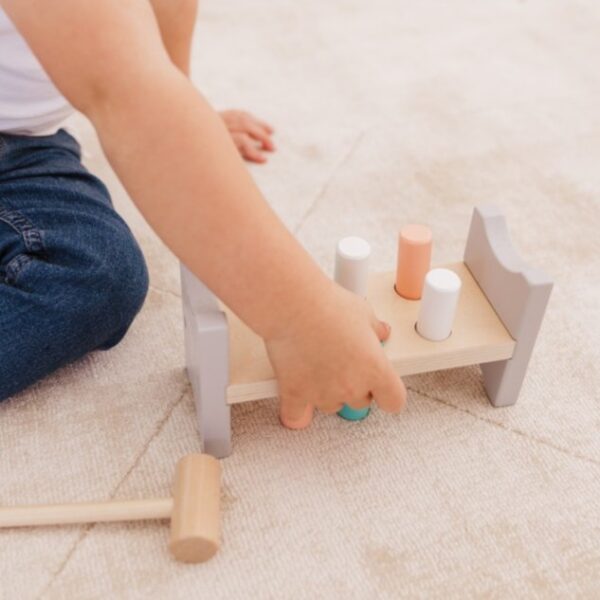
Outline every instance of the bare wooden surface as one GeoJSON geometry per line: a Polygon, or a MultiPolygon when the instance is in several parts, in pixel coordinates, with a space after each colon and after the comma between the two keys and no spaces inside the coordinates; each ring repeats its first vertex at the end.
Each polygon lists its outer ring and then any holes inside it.
{"type": "MultiPolygon", "coordinates": [[[[456,272],[460,277],[463,284],[452,335],[444,341],[434,342],[424,339],[414,330],[420,302],[403,299],[396,294],[393,288],[395,274],[391,272],[375,273],[370,278],[368,299],[379,318],[388,321],[392,327],[392,334],[385,346],[385,352],[400,375],[406,375],[508,359],[513,355],[515,343],[463,262],[443,266],[456,272]]],[[[232,404],[277,396],[277,384],[262,340],[226,308],[230,326],[230,382],[227,392],[228,403],[232,404]]]]}

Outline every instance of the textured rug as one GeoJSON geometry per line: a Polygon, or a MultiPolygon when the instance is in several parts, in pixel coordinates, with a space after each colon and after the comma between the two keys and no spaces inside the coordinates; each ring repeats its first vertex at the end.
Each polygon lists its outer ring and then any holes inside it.
{"type": "MultiPolygon", "coordinates": [[[[168,525],[160,522],[0,531],[0,599],[47,598],[333,598],[462,597],[597,598],[600,594],[600,95],[600,5],[593,0],[419,1],[205,0],[194,47],[193,80],[219,108],[247,108],[275,124],[278,151],[265,166],[251,168],[262,189],[283,220],[329,273],[336,239],[345,234],[360,234],[372,242],[376,269],[393,269],[397,227],[411,221],[430,223],[436,239],[434,263],[461,259],[473,205],[493,201],[505,210],[516,247],[532,263],[552,273],[556,283],[520,400],[513,408],[495,409],[488,404],[477,367],[408,377],[409,407],[395,418],[376,411],[360,425],[320,415],[306,432],[289,432],[280,427],[273,399],[233,408],[234,455],[223,461],[223,547],[213,561],[193,567],[174,563],[167,552],[168,525]]],[[[145,306],[125,340],[110,352],[92,354],[0,406],[0,504],[140,497],[168,494],[176,459],[201,447],[184,366],[178,263],[145,224],[111,172],[88,125],[80,121],[89,167],[108,182],[117,206],[141,241],[151,272],[151,287],[145,306]]]]}

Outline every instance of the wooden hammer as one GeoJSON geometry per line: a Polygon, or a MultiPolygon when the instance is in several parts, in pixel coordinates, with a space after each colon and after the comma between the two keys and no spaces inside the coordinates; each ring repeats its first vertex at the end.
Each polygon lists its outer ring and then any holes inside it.
{"type": "Polygon", "coordinates": [[[206,561],[214,555],[219,548],[220,526],[219,516],[221,467],[218,460],[208,454],[188,454],[178,462],[175,475],[173,498],[121,501],[77,503],[72,504],[0,507],[0,528],[8,527],[155,519],[171,519],[169,548],[175,559],[182,562],[195,563],[206,561]]]}

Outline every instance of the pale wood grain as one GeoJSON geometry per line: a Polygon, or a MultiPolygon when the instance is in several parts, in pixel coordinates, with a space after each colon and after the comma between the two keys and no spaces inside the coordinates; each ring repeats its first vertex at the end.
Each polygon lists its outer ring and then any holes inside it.
{"type": "MultiPolygon", "coordinates": [[[[380,319],[388,321],[392,327],[392,334],[385,346],[386,353],[400,376],[509,359],[513,354],[515,343],[465,265],[461,262],[443,266],[454,271],[460,276],[463,284],[452,335],[442,342],[432,342],[421,337],[415,330],[420,302],[403,299],[393,289],[395,274],[391,272],[375,273],[370,278],[368,299],[380,319]]],[[[227,392],[227,402],[233,404],[277,396],[277,383],[262,340],[225,307],[230,327],[230,382],[227,392]]]]}
{"type": "Polygon", "coordinates": [[[8,506],[0,507],[0,528],[47,525],[88,523],[93,522],[111,522],[135,520],[160,519],[170,519],[174,501],[170,498],[162,499],[148,499],[100,502],[91,502],[55,505],[17,506],[12,507],[8,506]]]}

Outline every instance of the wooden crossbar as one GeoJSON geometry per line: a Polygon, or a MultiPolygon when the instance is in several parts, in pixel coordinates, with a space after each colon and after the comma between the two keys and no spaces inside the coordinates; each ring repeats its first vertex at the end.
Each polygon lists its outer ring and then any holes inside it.
{"type": "MultiPolygon", "coordinates": [[[[449,338],[441,342],[431,342],[421,337],[415,329],[420,302],[403,299],[393,289],[395,274],[391,272],[374,273],[370,278],[368,299],[379,318],[390,323],[393,332],[383,348],[400,376],[509,359],[514,354],[515,343],[463,262],[443,266],[456,272],[462,280],[462,288],[452,334],[449,338]]],[[[230,381],[227,391],[227,403],[233,404],[277,396],[277,384],[262,339],[253,332],[230,311],[223,306],[228,318],[230,341],[230,381]]]]}

